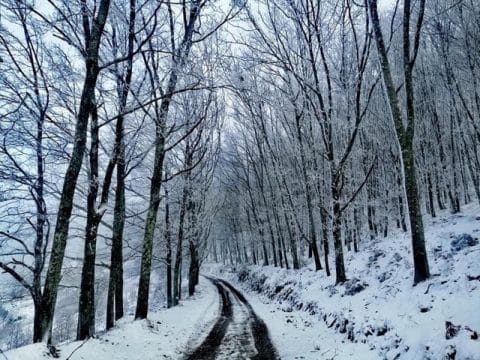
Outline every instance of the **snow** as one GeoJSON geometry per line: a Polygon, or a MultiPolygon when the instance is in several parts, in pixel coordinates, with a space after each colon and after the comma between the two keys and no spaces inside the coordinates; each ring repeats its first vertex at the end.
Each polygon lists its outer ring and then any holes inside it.
{"type": "MultiPolygon", "coordinates": [[[[251,266],[230,267],[219,265],[209,265],[205,268],[213,275],[226,279],[242,290],[257,314],[268,326],[271,338],[283,360],[353,359],[357,360],[390,359],[412,360],[423,359],[448,359],[447,354],[455,352],[455,360],[480,360],[480,340],[471,338],[474,332],[480,332],[480,244],[468,240],[463,248],[452,248],[452,242],[463,234],[470,234],[475,239],[480,235],[480,207],[472,205],[464,208],[462,214],[452,215],[444,213],[435,219],[427,219],[426,239],[432,276],[430,280],[413,286],[413,274],[409,235],[400,232],[391,234],[389,238],[363,242],[359,253],[346,253],[348,284],[334,286],[334,277],[326,277],[323,271],[314,272],[312,264],[299,270],[288,270],[271,267],[251,266]],[[446,321],[458,327],[458,333],[450,339],[446,339],[446,321]]],[[[112,330],[87,341],[59,344],[62,360],[71,359],[122,360],[179,359],[202,342],[212,327],[218,314],[219,301],[216,289],[206,278],[201,278],[198,294],[184,301],[180,306],[151,313],[148,320],[142,321],[123,320],[112,330]]],[[[34,344],[7,352],[6,357],[10,360],[38,360],[47,350],[44,344],[34,344]]],[[[242,314],[237,312],[234,325],[241,328],[242,314]]]]}
{"type": "Polygon", "coordinates": [[[452,348],[456,350],[456,359],[480,359],[480,340],[471,340],[472,330],[480,332],[480,281],[467,278],[480,276],[480,245],[470,246],[458,251],[452,249],[451,242],[460,235],[466,233],[476,238],[480,235],[480,210],[478,206],[466,206],[461,214],[453,215],[447,213],[427,222],[426,236],[432,278],[414,287],[409,235],[402,233],[393,234],[388,238],[362,244],[361,253],[347,253],[347,277],[367,283],[365,289],[353,295],[346,295],[346,286],[333,286],[334,277],[327,278],[323,271],[315,272],[310,266],[296,271],[269,267],[254,266],[231,268],[220,266],[211,266],[210,271],[247,290],[249,299],[257,312],[266,322],[283,359],[317,359],[321,358],[350,359],[443,359],[452,348]],[[460,333],[451,339],[446,339],[446,320],[462,327],[460,333]]]}
{"type": "Polygon", "coordinates": [[[364,360],[377,359],[377,353],[369,350],[367,344],[357,344],[346,342],[343,335],[335,333],[326,327],[324,323],[308,314],[303,311],[293,310],[286,311],[275,304],[268,303],[264,302],[256,296],[244,292],[247,299],[255,310],[268,326],[271,339],[279,353],[281,359],[286,360],[300,359],[311,360],[328,359],[332,358],[339,359],[349,359],[364,360]]]}
{"type": "Polygon", "coordinates": [[[230,324],[225,335],[224,339],[218,349],[218,358],[247,359],[256,354],[255,348],[252,341],[249,341],[252,337],[250,326],[250,315],[247,308],[230,291],[229,296],[233,309],[233,320],[230,324]]]}
{"type": "MultiPolygon", "coordinates": [[[[113,329],[85,342],[79,341],[62,344],[58,346],[62,360],[68,359],[75,360],[87,359],[104,360],[125,360],[140,359],[144,360],[175,359],[181,358],[186,351],[200,344],[208,332],[217,315],[219,306],[216,288],[208,281],[201,278],[197,294],[185,300],[178,306],[149,314],[149,320],[134,321],[130,318],[122,320],[113,329]]],[[[44,357],[49,358],[45,344],[33,344],[4,353],[9,360],[37,360],[44,357]]]]}

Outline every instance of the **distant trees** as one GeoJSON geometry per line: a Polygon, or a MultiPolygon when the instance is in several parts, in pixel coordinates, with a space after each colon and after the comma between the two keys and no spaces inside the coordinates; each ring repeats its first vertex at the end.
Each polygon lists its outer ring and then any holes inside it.
{"type": "MultiPolygon", "coordinates": [[[[342,224],[344,212],[362,189],[373,169],[373,160],[364,175],[352,184],[349,195],[346,191],[347,170],[355,149],[361,125],[367,114],[367,108],[373,95],[377,82],[375,76],[366,77],[373,72],[369,66],[370,44],[370,29],[365,10],[361,13],[352,2],[347,1],[336,10],[333,4],[325,4],[327,18],[319,20],[322,9],[311,1],[289,3],[285,6],[273,1],[266,1],[259,4],[259,12],[251,9],[249,13],[251,26],[256,30],[254,45],[249,46],[249,55],[258,62],[259,75],[247,86],[247,90],[239,92],[239,98],[244,99],[246,93],[253,91],[252,97],[259,101],[249,100],[246,107],[247,117],[258,122],[252,129],[259,159],[252,159],[252,169],[259,187],[259,195],[263,197],[265,193],[263,181],[273,190],[272,168],[266,167],[260,171],[255,168],[265,163],[265,151],[272,152],[271,137],[279,135],[268,133],[264,118],[271,117],[266,121],[281,124],[285,132],[279,138],[289,137],[287,148],[293,148],[297,168],[301,177],[308,224],[306,232],[301,225],[296,229],[307,242],[317,270],[322,269],[319,251],[317,223],[320,219],[326,274],[330,275],[329,256],[329,244],[332,237],[335,253],[336,283],[343,283],[346,279],[342,238],[342,224]],[[340,24],[337,33],[328,32],[323,26],[323,20],[340,24]],[[262,13],[262,6],[268,7],[268,17],[255,16],[254,13],[262,13]],[[255,85],[263,82],[268,75],[274,79],[266,85],[255,85]],[[281,27],[291,30],[284,35],[277,30],[281,27]],[[338,52],[327,52],[327,48],[336,48],[338,52]],[[256,59],[259,53],[268,60],[256,59]],[[264,90],[270,88],[271,94],[264,90]]],[[[281,215],[274,214],[270,217],[267,210],[266,218],[270,235],[273,240],[274,227],[279,229],[281,215]]],[[[272,254],[274,265],[278,265],[274,241],[272,241],[272,254]]],[[[278,230],[278,239],[291,237],[278,230]]],[[[262,206],[270,208],[265,197],[262,206]]],[[[277,248],[283,249],[281,240],[277,248]]],[[[293,231],[287,220],[289,232],[293,231]]],[[[278,203],[273,209],[280,208],[278,203]]],[[[245,145],[245,151],[251,148],[245,145]]]]}
{"type": "MultiPolygon", "coordinates": [[[[395,228],[411,232],[415,284],[430,277],[422,218],[424,211],[435,217],[438,210],[460,211],[461,204],[470,202],[472,194],[478,197],[478,149],[476,100],[478,68],[471,51],[478,47],[474,19],[478,19],[478,5],[471,2],[440,1],[430,5],[425,2],[397,1],[387,9],[378,10],[376,1],[315,2],[306,0],[284,2],[266,0],[248,4],[241,26],[250,30],[236,34],[235,41],[241,53],[230,73],[233,89],[235,126],[229,131],[229,141],[224,143],[222,170],[225,191],[230,192],[228,198],[241,204],[239,219],[219,259],[225,262],[244,262],[259,263],[257,255],[263,258],[263,264],[283,265],[280,261],[281,238],[291,240],[283,260],[312,255],[317,271],[322,267],[319,254],[323,254],[325,273],[330,274],[330,259],[335,258],[336,284],[347,280],[344,251],[360,251],[367,235],[372,239],[389,236],[395,228]],[[242,241],[249,249],[246,257],[235,257],[237,233],[254,241],[242,241]],[[333,245],[335,256],[328,255],[333,245]],[[472,77],[472,82],[465,82],[466,77],[472,77]],[[319,240],[322,246],[319,250],[316,245],[319,240]]],[[[219,228],[227,227],[230,210],[225,210],[225,219],[219,228]]]]}

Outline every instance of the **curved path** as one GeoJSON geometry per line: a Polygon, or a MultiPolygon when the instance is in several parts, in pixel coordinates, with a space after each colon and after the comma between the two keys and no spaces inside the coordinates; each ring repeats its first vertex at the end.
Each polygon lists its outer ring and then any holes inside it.
{"type": "Polygon", "coordinates": [[[245,360],[249,359],[254,360],[278,360],[279,358],[269,337],[268,330],[264,322],[257,316],[252,307],[241,293],[230,284],[223,280],[207,277],[217,288],[219,294],[221,306],[220,314],[213,327],[203,342],[190,354],[186,358],[186,360],[245,360]]]}

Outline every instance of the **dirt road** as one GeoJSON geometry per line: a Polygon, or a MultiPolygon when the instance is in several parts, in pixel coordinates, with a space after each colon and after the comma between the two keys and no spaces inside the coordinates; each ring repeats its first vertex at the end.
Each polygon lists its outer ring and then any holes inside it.
{"type": "Polygon", "coordinates": [[[251,306],[243,295],[229,283],[220,279],[208,278],[217,288],[220,299],[220,314],[213,327],[203,342],[185,358],[188,360],[245,360],[249,359],[256,360],[278,360],[279,358],[269,337],[267,326],[256,314],[251,306]]]}

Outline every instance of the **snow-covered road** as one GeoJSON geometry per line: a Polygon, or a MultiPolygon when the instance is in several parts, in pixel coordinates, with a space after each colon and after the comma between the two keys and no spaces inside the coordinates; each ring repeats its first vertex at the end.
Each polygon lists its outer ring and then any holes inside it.
{"type": "Polygon", "coordinates": [[[253,359],[272,360],[279,359],[269,337],[268,330],[264,322],[257,316],[252,307],[243,295],[230,284],[225,281],[213,278],[209,278],[217,288],[220,300],[220,304],[221,308],[219,316],[215,324],[201,345],[196,348],[187,358],[189,360],[240,360],[253,359]]]}

